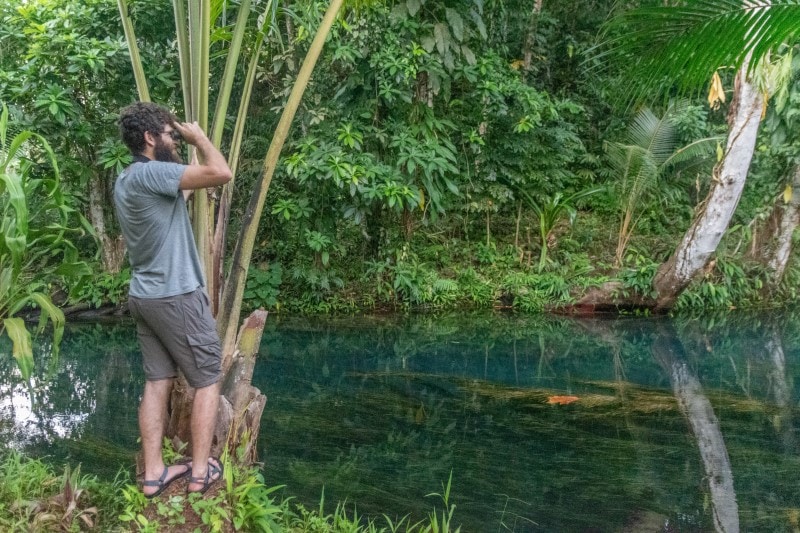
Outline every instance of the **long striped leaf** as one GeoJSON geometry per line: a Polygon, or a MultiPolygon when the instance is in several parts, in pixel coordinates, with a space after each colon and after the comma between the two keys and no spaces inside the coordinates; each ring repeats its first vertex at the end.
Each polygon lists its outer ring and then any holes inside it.
{"type": "Polygon", "coordinates": [[[4,213],[4,217],[8,217],[7,225],[4,229],[4,244],[11,254],[15,270],[19,270],[28,245],[27,239],[29,214],[27,202],[21,176],[15,173],[0,173],[0,181],[5,187],[4,194],[8,196],[8,202],[13,210],[13,214],[4,213]]]}
{"type": "Polygon", "coordinates": [[[38,304],[40,309],[39,331],[43,330],[48,320],[52,323],[53,329],[53,339],[52,348],[53,356],[57,356],[60,349],[60,343],[63,336],[65,321],[65,317],[62,310],[55,306],[47,295],[40,293],[33,293],[29,297],[38,304]]]}
{"type": "MultiPolygon", "coordinates": [[[[26,130],[16,135],[12,140],[5,154],[5,157],[0,162],[0,172],[6,172],[7,169],[10,162],[16,159],[16,155],[21,146],[34,134],[26,130]]],[[[3,144],[3,148],[5,148],[5,144],[3,144]]]]}
{"type": "Polygon", "coordinates": [[[34,366],[31,338],[30,334],[21,318],[6,318],[3,322],[5,330],[12,342],[12,354],[15,359],[23,377],[26,381],[30,380],[34,366]]]}

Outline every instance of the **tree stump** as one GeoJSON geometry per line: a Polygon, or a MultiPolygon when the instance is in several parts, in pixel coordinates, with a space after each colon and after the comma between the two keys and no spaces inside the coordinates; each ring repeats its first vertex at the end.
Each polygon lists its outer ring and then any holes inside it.
{"type": "MultiPolygon", "coordinates": [[[[235,347],[232,353],[223,353],[220,406],[211,449],[212,455],[219,456],[227,449],[232,459],[242,464],[253,464],[257,459],[257,441],[261,418],[266,402],[266,396],[258,389],[251,384],[256,359],[268,312],[260,308],[246,318],[239,331],[235,347]]],[[[183,451],[184,455],[191,455],[191,413],[195,390],[188,386],[184,377],[180,376],[176,381],[171,396],[169,419],[165,434],[170,439],[177,450],[187,445],[183,451]]]]}

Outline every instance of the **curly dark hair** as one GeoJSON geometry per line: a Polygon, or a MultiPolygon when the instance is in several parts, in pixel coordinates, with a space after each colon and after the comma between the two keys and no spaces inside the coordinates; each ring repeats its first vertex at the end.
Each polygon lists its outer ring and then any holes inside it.
{"type": "Polygon", "coordinates": [[[174,114],[164,107],[150,102],[136,102],[122,109],[120,113],[119,124],[121,138],[130,150],[132,154],[137,155],[141,154],[145,147],[144,133],[148,131],[158,136],[164,129],[165,125],[174,124],[177,120],[174,114]]]}

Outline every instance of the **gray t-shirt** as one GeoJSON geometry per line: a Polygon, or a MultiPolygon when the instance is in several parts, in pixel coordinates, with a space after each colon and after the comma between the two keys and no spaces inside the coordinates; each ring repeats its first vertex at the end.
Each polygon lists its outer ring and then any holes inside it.
{"type": "Polygon", "coordinates": [[[178,186],[186,166],[175,163],[151,161],[145,163],[137,162],[128,167],[119,175],[114,186],[114,198],[116,211],[128,250],[132,271],[129,295],[140,298],[159,298],[189,293],[204,285],[204,279],[184,198],[178,186]]]}

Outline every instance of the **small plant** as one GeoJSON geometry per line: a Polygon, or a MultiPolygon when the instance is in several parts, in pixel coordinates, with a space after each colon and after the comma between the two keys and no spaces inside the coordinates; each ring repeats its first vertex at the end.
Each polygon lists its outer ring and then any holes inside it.
{"type": "Polygon", "coordinates": [[[436,508],[429,514],[429,525],[422,528],[421,532],[440,533],[448,533],[452,532],[456,533],[460,531],[460,526],[453,530],[453,517],[456,506],[450,503],[450,495],[452,479],[452,470],[445,488],[443,483],[443,493],[433,493],[426,495],[427,497],[434,496],[441,499],[445,509],[441,511],[441,516],[437,515],[436,508]]]}
{"type": "Polygon", "coordinates": [[[563,216],[567,215],[570,225],[574,223],[577,215],[576,202],[582,199],[602,191],[602,187],[588,189],[566,196],[559,191],[552,196],[538,202],[525,191],[519,188],[519,193],[536,215],[538,219],[540,243],[541,249],[538,271],[542,272],[547,261],[547,256],[553,231],[563,216]]]}
{"type": "Polygon", "coordinates": [[[484,265],[493,265],[497,260],[498,252],[494,242],[487,243],[478,243],[476,247],[476,258],[479,264],[484,265]]]}
{"type": "MultiPolygon", "coordinates": [[[[99,510],[91,501],[89,492],[99,492],[99,482],[92,476],[81,476],[80,467],[72,469],[67,465],[62,476],[57,476],[50,467],[40,461],[26,458],[14,451],[0,457],[0,507],[0,531],[74,531],[98,526],[99,510]]],[[[117,490],[116,485],[106,489],[117,490]]]]}
{"type": "Polygon", "coordinates": [[[466,298],[480,306],[488,306],[492,304],[494,300],[494,288],[488,280],[482,278],[471,266],[459,273],[458,278],[459,287],[466,298]]]}
{"type": "Polygon", "coordinates": [[[720,257],[710,264],[703,279],[697,281],[681,294],[675,306],[677,310],[702,309],[710,308],[715,309],[729,309],[743,305],[754,305],[763,298],[763,291],[768,281],[768,273],[755,265],[747,269],[728,259],[720,257]]]}
{"type": "Polygon", "coordinates": [[[623,285],[622,294],[623,297],[627,296],[631,291],[637,294],[648,297],[656,297],[657,295],[652,286],[653,281],[659,265],[647,257],[632,250],[626,257],[625,263],[632,265],[621,270],[619,274],[619,278],[623,285]]]}
{"type": "Polygon", "coordinates": [[[94,506],[82,507],[82,497],[85,491],[84,482],[80,475],[80,466],[76,467],[73,472],[67,464],[64,472],[61,490],[56,494],[46,500],[38,502],[36,506],[36,517],[33,522],[34,526],[47,527],[56,525],[61,529],[67,531],[72,530],[72,524],[78,520],[91,529],[95,524],[98,511],[94,506]]]}
{"type": "Polygon", "coordinates": [[[212,497],[202,495],[198,493],[189,494],[188,501],[194,511],[200,518],[203,524],[207,526],[206,530],[215,533],[223,531],[223,527],[226,523],[231,521],[231,516],[227,508],[222,504],[225,499],[224,491],[220,491],[218,494],[212,497]]]}
{"type": "Polygon", "coordinates": [[[273,263],[265,268],[256,267],[254,266],[249,269],[245,290],[243,296],[243,301],[246,306],[254,309],[260,307],[274,307],[278,302],[277,298],[281,292],[279,288],[282,282],[282,269],[279,263],[273,263]]]}
{"type": "Polygon", "coordinates": [[[127,300],[128,289],[131,277],[130,269],[126,268],[117,274],[113,274],[102,272],[93,276],[91,280],[82,284],[77,290],[77,294],[75,299],[79,302],[85,302],[90,304],[95,308],[99,308],[104,305],[109,304],[116,306],[121,304],[127,300]]]}
{"type": "Polygon", "coordinates": [[[141,490],[136,485],[128,485],[123,487],[121,492],[125,501],[125,505],[123,511],[119,516],[119,520],[126,523],[130,523],[131,527],[135,526],[140,528],[140,531],[156,531],[150,523],[143,513],[143,511],[149,502],[141,490]]]}
{"type": "Polygon", "coordinates": [[[327,267],[330,260],[330,252],[332,248],[336,248],[332,244],[332,240],[327,236],[317,231],[313,231],[306,229],[305,232],[306,246],[315,252],[315,264],[319,267],[327,267]]]}

